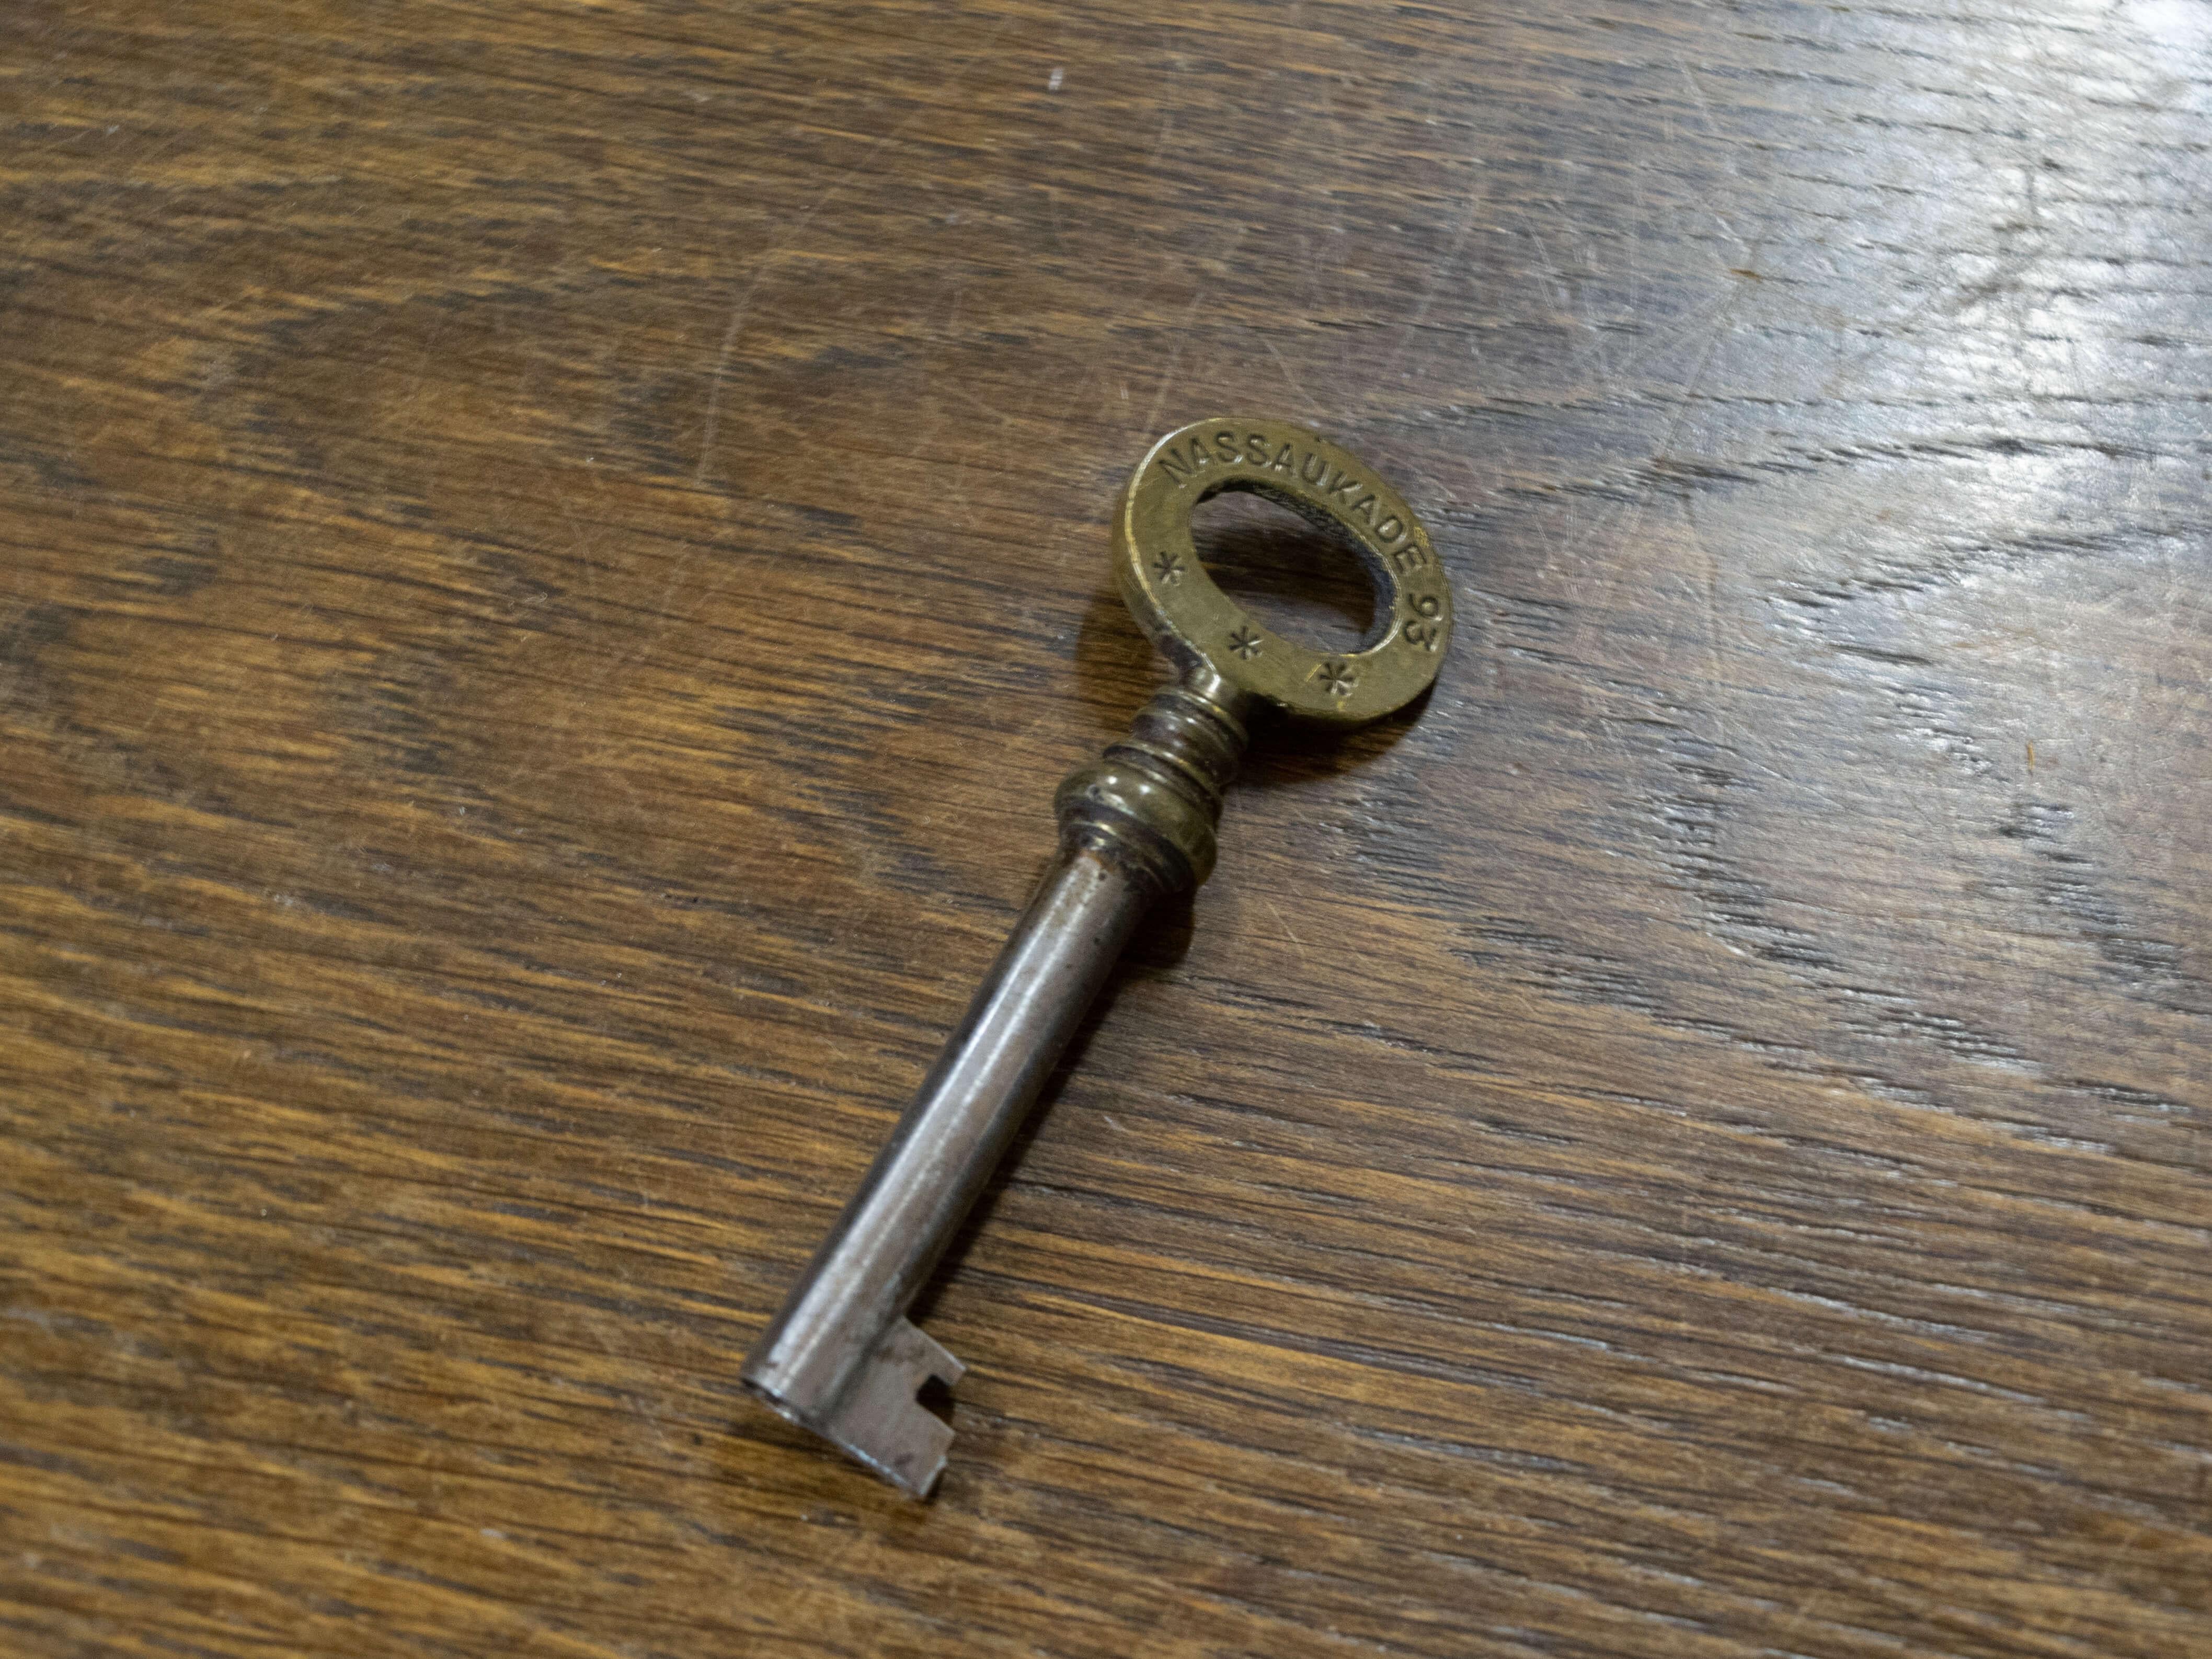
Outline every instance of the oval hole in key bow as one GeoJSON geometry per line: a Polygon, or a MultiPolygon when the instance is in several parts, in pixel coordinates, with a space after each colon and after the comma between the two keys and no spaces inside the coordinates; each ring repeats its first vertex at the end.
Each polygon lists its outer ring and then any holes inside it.
{"type": "Polygon", "coordinates": [[[1200,557],[1222,592],[1265,628],[1316,650],[1350,652],[1373,642],[1388,616],[1378,618],[1378,587],[1355,540],[1338,528],[1316,526],[1288,507],[1253,489],[1225,489],[1208,495],[1191,513],[1192,536],[1200,557]]]}

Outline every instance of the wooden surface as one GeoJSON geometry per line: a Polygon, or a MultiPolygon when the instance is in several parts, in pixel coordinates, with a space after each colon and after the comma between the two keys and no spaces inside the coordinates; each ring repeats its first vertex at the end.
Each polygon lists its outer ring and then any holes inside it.
{"type": "MultiPolygon", "coordinates": [[[[0,529],[0,1648],[10,1656],[2201,1656],[2212,1650],[2212,805],[2207,313],[2212,14],[2199,5],[1589,7],[298,4],[22,0],[6,8],[0,529]],[[1048,852],[1052,784],[1122,726],[1156,672],[1107,583],[1104,522],[1118,482],[1158,430],[1231,407],[1300,419],[1371,457],[1429,518],[1466,625],[1425,712],[1340,743],[1272,742],[1232,799],[1217,881],[1145,935],[1011,1174],[933,1293],[925,1323],[969,1365],[939,1497],[915,1506],[744,1401],[735,1370],[930,1059],[1048,852]]],[[[1303,548],[1224,520],[1212,546],[1256,608],[1297,617],[1303,548]]]]}

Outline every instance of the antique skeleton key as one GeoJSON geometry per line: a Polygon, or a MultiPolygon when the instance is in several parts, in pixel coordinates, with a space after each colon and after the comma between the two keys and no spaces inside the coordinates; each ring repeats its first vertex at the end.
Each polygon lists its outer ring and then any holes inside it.
{"type": "Polygon", "coordinates": [[[1247,744],[1247,720],[1266,706],[1321,724],[1350,726],[1395,712],[1431,684],[1452,624],[1450,593],[1425,532],[1406,502],[1359,460],[1314,434],[1276,420],[1239,416],[1200,421],[1160,439],[1133,474],[1115,508],[1112,556],[1123,599],[1178,676],[1136,716],[1129,736],[1064,781],[1056,794],[1060,853],[864,1182],[744,1365],[743,1382],[782,1415],[825,1437],[915,1497],[926,1497],[942,1469],[953,1431],[915,1397],[932,1377],[950,1387],[964,1367],[905,1316],[1146,908],[1158,898],[1203,882],[1213,868],[1222,793],[1247,744]],[[1350,536],[1387,599],[1369,644],[1347,653],[1319,653],[1284,639],[1246,617],[1212,581],[1194,550],[1190,516],[1200,501],[1227,489],[1255,492],[1350,536]]]}

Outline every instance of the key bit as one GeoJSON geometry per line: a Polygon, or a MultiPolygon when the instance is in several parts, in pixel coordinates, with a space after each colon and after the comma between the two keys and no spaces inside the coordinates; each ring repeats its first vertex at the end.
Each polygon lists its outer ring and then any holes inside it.
{"type": "Polygon", "coordinates": [[[1356,726],[1399,710],[1431,684],[1451,629],[1451,596],[1425,530],[1402,498],[1361,461],[1318,435],[1275,419],[1236,416],[1200,421],[1159,439],[1133,474],[1115,511],[1112,557],[1124,600],[1177,675],[1135,718],[1128,736],[1062,782],[1056,797],[1060,851],[952,1036],[848,1207],[742,1369],[743,1383],[779,1413],[829,1440],[915,1498],[927,1497],[943,1468],[953,1431],[916,1398],[927,1382],[956,1383],[964,1367],[905,1316],[1149,906],[1211,874],[1224,791],[1247,744],[1247,722],[1264,706],[1327,726],[1356,726]],[[1218,587],[1196,555],[1192,510],[1217,492],[1254,491],[1351,538],[1386,597],[1370,642],[1351,653],[1317,653],[1253,621],[1218,587]]]}

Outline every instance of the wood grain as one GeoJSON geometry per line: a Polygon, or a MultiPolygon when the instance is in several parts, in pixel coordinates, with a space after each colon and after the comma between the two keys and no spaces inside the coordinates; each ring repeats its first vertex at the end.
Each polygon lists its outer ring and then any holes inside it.
{"type": "MultiPolygon", "coordinates": [[[[2212,1649],[2212,703],[2208,13],[2191,3],[1666,7],[756,5],[21,0],[2,11],[9,374],[0,383],[0,1650],[27,1656],[2197,1656],[2212,1649]],[[1424,713],[1336,744],[1268,744],[1231,801],[1216,882],[1149,930],[927,1313],[970,1367],[939,1498],[914,1506],[743,1401],[735,1370],[917,1079],[1048,851],[1051,785],[1122,726],[1157,672],[1107,580],[1105,515],[1153,434],[1224,408],[1272,410],[1370,454],[1426,516],[1456,586],[1463,637],[1424,713]]],[[[1236,520],[1212,544],[1256,607],[1356,628],[1359,599],[1298,599],[1236,520]]]]}

